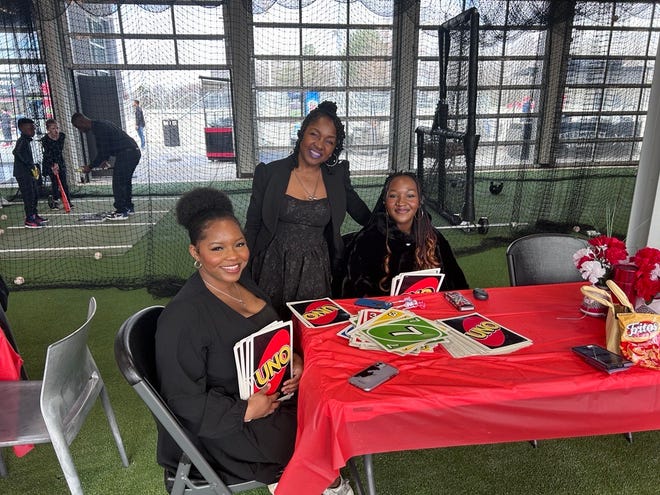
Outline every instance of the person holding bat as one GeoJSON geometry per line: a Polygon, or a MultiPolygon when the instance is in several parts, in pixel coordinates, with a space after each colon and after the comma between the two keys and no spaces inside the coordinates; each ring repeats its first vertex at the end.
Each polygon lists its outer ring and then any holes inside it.
{"type": "Polygon", "coordinates": [[[41,140],[43,150],[42,167],[43,174],[48,175],[51,181],[52,191],[52,199],[49,203],[51,210],[59,210],[60,206],[58,201],[67,202],[70,208],[71,206],[67,177],[66,166],[64,159],[63,152],[66,135],[60,131],[58,122],[54,119],[48,119],[46,122],[46,134],[41,140]]]}
{"type": "Polygon", "coordinates": [[[429,214],[425,209],[419,181],[414,173],[406,172],[397,172],[388,176],[380,196],[373,211],[372,217],[368,225],[358,232],[348,248],[346,254],[347,266],[342,288],[342,297],[356,297],[389,295],[392,278],[400,273],[433,268],[440,268],[445,275],[441,290],[455,290],[469,288],[466,279],[452,252],[450,245],[441,233],[433,227],[429,214]]]}
{"type": "Polygon", "coordinates": [[[141,152],[135,140],[119,127],[112,122],[101,120],[92,120],[81,113],[74,113],[71,118],[71,123],[79,130],[84,133],[91,133],[95,139],[97,153],[90,165],[83,167],[83,172],[88,173],[94,168],[105,166],[112,155],[115,159],[112,176],[112,187],[115,211],[105,217],[109,220],[127,220],[129,215],[134,215],[134,205],[132,201],[132,180],[133,174],[141,158],[141,152]]]}

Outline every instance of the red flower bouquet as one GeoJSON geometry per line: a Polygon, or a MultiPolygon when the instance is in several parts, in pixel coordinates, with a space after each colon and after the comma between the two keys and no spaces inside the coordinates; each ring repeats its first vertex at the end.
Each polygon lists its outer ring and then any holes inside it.
{"type": "Polygon", "coordinates": [[[648,303],[660,292],[660,250],[650,247],[644,247],[637,251],[631,260],[637,267],[634,288],[636,294],[648,303]]]}
{"type": "Polygon", "coordinates": [[[617,238],[601,235],[588,240],[588,247],[578,250],[573,256],[574,263],[584,279],[589,281],[593,284],[604,284],[604,282],[612,277],[613,267],[618,263],[627,260],[628,256],[625,244],[617,238]]]}

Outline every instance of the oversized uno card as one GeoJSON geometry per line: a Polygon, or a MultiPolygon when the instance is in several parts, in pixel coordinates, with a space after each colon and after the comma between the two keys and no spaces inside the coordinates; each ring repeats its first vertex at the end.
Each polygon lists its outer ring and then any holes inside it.
{"type": "Polygon", "coordinates": [[[371,319],[383,313],[383,310],[375,309],[363,309],[358,312],[356,326],[362,325],[371,319]]]}
{"type": "Polygon", "coordinates": [[[369,328],[363,330],[363,333],[367,335],[370,339],[386,350],[402,350],[405,352],[409,352],[422,346],[430,341],[440,339],[446,336],[445,332],[441,330],[438,326],[429,321],[417,316],[411,316],[403,318],[389,321],[385,321],[379,324],[374,323],[378,318],[371,319],[369,328]]]}
{"type": "Polygon", "coordinates": [[[322,328],[349,321],[352,315],[331,298],[324,298],[314,300],[289,302],[287,305],[295,316],[299,318],[307,327],[314,328],[322,328]]]}
{"type": "Polygon", "coordinates": [[[268,396],[280,391],[283,381],[291,377],[291,363],[293,354],[292,341],[292,331],[291,322],[289,321],[264,332],[259,332],[253,335],[251,370],[252,374],[252,393],[256,393],[269,383],[270,385],[268,396]]]}
{"type": "MultiPolygon", "coordinates": [[[[247,400],[251,395],[269,384],[268,395],[281,391],[282,384],[292,375],[293,343],[292,321],[276,321],[239,341],[234,346],[234,354],[239,386],[239,391],[241,399],[247,400]]],[[[278,400],[283,400],[291,396],[287,395],[279,398],[278,400]]]]}
{"type": "Polygon", "coordinates": [[[440,321],[470,341],[477,344],[487,354],[500,354],[509,352],[532,344],[531,340],[477,313],[466,314],[459,317],[444,319],[440,321]]]}
{"type": "Polygon", "coordinates": [[[407,275],[403,276],[395,295],[412,294],[421,294],[438,292],[442,284],[445,274],[436,274],[434,275],[407,275]]]}
{"type": "Polygon", "coordinates": [[[392,281],[390,295],[415,294],[429,293],[438,292],[441,286],[445,276],[439,268],[428,269],[409,272],[403,272],[395,276],[392,281]]]}

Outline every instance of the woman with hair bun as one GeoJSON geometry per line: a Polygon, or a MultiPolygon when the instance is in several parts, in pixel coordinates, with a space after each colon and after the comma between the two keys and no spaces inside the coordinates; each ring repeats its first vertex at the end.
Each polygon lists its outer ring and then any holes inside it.
{"type": "MultiPolygon", "coordinates": [[[[161,395],[211,463],[228,482],[254,479],[266,483],[274,483],[292,455],[296,434],[296,403],[295,399],[279,402],[277,394],[266,395],[266,390],[256,393],[247,400],[240,399],[233,347],[236,342],[278,319],[276,311],[269,305],[267,296],[259,289],[244,270],[248,262],[249,252],[240,224],[234,215],[232,204],[225,193],[211,188],[197,188],[183,195],[176,205],[177,222],[188,230],[190,241],[188,249],[197,270],[166,307],[159,319],[156,337],[156,361],[161,395]]],[[[166,433],[159,431],[157,456],[160,464],[175,471],[181,451],[166,433]]],[[[294,353],[292,369],[293,377],[283,383],[282,394],[296,392],[303,367],[301,358],[294,353]]]]}
{"type": "Polygon", "coordinates": [[[441,268],[445,276],[442,286],[442,290],[455,290],[469,288],[466,279],[452,252],[450,245],[438,230],[433,227],[430,217],[424,208],[420,183],[415,174],[407,172],[397,172],[388,176],[368,226],[358,232],[347,251],[347,274],[343,282],[342,297],[355,297],[389,295],[392,278],[402,272],[434,268],[441,268]]]}
{"type": "Polygon", "coordinates": [[[361,226],[369,221],[370,211],[351,186],[348,162],[339,158],[345,139],[344,126],[338,117],[336,103],[323,101],[303,120],[293,152],[289,157],[266,164],[260,163],[255,170],[250,202],[247,213],[246,234],[251,253],[251,266],[253,278],[270,297],[273,304],[283,318],[289,314],[285,305],[287,301],[314,299],[331,296],[331,272],[340,266],[344,249],[340,229],[347,211],[361,226]]]}

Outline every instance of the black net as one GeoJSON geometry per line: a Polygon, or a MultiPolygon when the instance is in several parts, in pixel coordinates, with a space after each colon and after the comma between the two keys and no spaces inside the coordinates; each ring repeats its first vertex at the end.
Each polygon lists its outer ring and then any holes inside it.
{"type": "MultiPolygon", "coordinates": [[[[374,205],[386,173],[395,170],[419,170],[434,210],[433,217],[459,255],[536,230],[606,229],[625,235],[639,157],[660,30],[660,9],[651,1],[628,2],[408,0],[172,0],[165,2],[22,0],[5,0],[0,11],[0,104],[3,134],[0,149],[0,273],[28,288],[65,286],[174,287],[193,271],[184,230],[174,222],[173,207],[183,191],[206,184],[229,191],[240,220],[245,218],[255,165],[289,155],[306,112],[323,99],[335,101],[348,133],[342,158],[350,160],[354,186],[369,206],[374,205]],[[49,177],[39,182],[39,213],[50,220],[47,229],[25,229],[23,202],[13,175],[13,149],[17,136],[17,118],[33,118],[37,128],[33,146],[34,161],[40,162],[46,119],[55,118],[66,135],[64,155],[72,211],[66,214],[49,177]],[[133,178],[135,213],[125,221],[102,221],[101,213],[114,210],[112,187],[113,162],[88,174],[83,168],[96,156],[95,142],[69,123],[74,112],[109,121],[124,129],[142,149],[142,156],[133,178]],[[469,99],[469,29],[451,25],[446,59],[440,53],[441,26],[472,8],[479,12],[477,98],[469,99]],[[136,127],[135,99],[145,115],[144,144],[136,127]],[[419,147],[415,128],[444,129],[447,135],[429,132],[419,147]],[[446,104],[446,121],[433,123],[440,99],[446,104]],[[465,135],[475,137],[467,149],[475,151],[472,170],[465,152],[465,135]],[[446,62],[447,78],[440,79],[441,65],[446,62]]],[[[343,230],[355,230],[358,226],[348,218],[343,230]]]]}
{"type": "Polygon", "coordinates": [[[426,197],[437,210],[454,225],[475,222],[474,211],[475,157],[479,138],[476,134],[476,113],[478,72],[479,16],[477,9],[473,8],[442,24],[438,30],[439,76],[440,98],[438,102],[431,127],[420,126],[416,129],[418,152],[418,173],[423,184],[426,197]]]}

